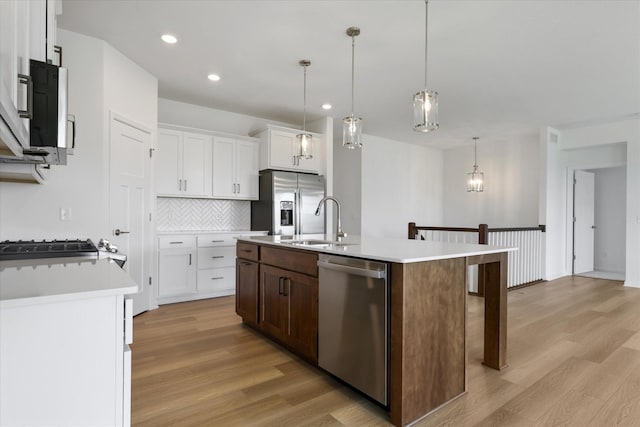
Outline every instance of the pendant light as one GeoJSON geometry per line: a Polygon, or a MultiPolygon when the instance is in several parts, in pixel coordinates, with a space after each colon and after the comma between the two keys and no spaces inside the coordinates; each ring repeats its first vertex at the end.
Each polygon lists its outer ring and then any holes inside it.
{"type": "Polygon", "coordinates": [[[355,37],[360,34],[360,29],[357,27],[349,27],[346,31],[347,35],[352,38],[352,69],[351,82],[352,86],[351,99],[351,115],[343,119],[343,146],[352,149],[362,147],[361,137],[362,131],[362,119],[355,116],[354,111],[354,61],[355,41],[355,37]]]}
{"type": "Polygon", "coordinates": [[[307,68],[312,63],[308,60],[300,60],[299,65],[303,67],[304,71],[304,81],[303,104],[303,129],[302,133],[297,135],[298,143],[298,151],[297,158],[311,159],[313,156],[313,146],[312,135],[306,132],[306,84],[307,68]]]}
{"type": "Polygon", "coordinates": [[[427,89],[427,73],[428,33],[428,0],[425,0],[425,57],[424,80],[424,90],[416,93],[413,97],[413,120],[414,118],[413,130],[417,132],[427,132],[439,129],[438,118],[438,93],[427,89]]]}
{"type": "Polygon", "coordinates": [[[468,175],[467,184],[467,192],[483,192],[484,176],[483,172],[478,172],[477,157],[477,143],[478,137],[473,137],[474,143],[474,159],[473,172],[466,174],[468,175]]]}

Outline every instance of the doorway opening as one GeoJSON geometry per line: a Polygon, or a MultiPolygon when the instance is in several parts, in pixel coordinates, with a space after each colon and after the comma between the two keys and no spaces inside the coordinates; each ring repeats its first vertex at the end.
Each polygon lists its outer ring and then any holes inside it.
{"type": "Polygon", "coordinates": [[[612,280],[625,280],[626,238],[626,166],[617,166],[574,171],[573,190],[573,255],[572,274],[612,280]]]}

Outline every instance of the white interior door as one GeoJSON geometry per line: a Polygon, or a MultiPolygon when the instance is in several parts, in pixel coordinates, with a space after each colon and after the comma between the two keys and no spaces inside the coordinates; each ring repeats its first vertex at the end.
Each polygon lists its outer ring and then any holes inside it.
{"type": "Polygon", "coordinates": [[[595,200],[594,196],[595,190],[595,174],[590,172],[576,170],[574,174],[574,254],[573,273],[576,274],[593,271],[594,263],[594,218],[595,200]]]}
{"type": "Polygon", "coordinates": [[[110,132],[110,217],[111,241],[118,246],[121,252],[127,255],[125,269],[138,285],[139,292],[133,296],[134,315],[150,309],[150,294],[149,287],[151,246],[150,241],[149,193],[150,185],[150,161],[149,150],[151,146],[151,134],[149,130],[142,129],[116,117],[112,117],[110,132]]]}

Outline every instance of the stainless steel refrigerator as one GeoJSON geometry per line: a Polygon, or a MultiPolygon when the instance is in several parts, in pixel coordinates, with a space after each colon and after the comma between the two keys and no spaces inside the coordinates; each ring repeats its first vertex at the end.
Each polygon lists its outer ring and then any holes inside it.
{"type": "Polygon", "coordinates": [[[324,176],[292,172],[269,170],[262,170],[259,175],[259,201],[252,201],[251,208],[251,230],[268,230],[270,235],[318,234],[325,233],[325,208],[320,216],[315,216],[315,211],[319,202],[325,195],[325,187],[324,176]]]}

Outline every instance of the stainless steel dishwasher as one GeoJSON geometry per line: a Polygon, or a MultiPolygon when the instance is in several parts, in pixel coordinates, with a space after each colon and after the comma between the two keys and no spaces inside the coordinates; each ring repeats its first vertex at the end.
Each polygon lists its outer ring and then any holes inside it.
{"type": "Polygon", "coordinates": [[[387,281],[388,264],[384,263],[340,256],[320,254],[318,262],[319,272],[318,364],[322,368],[384,405],[388,405],[388,383],[389,293],[387,281]]]}

